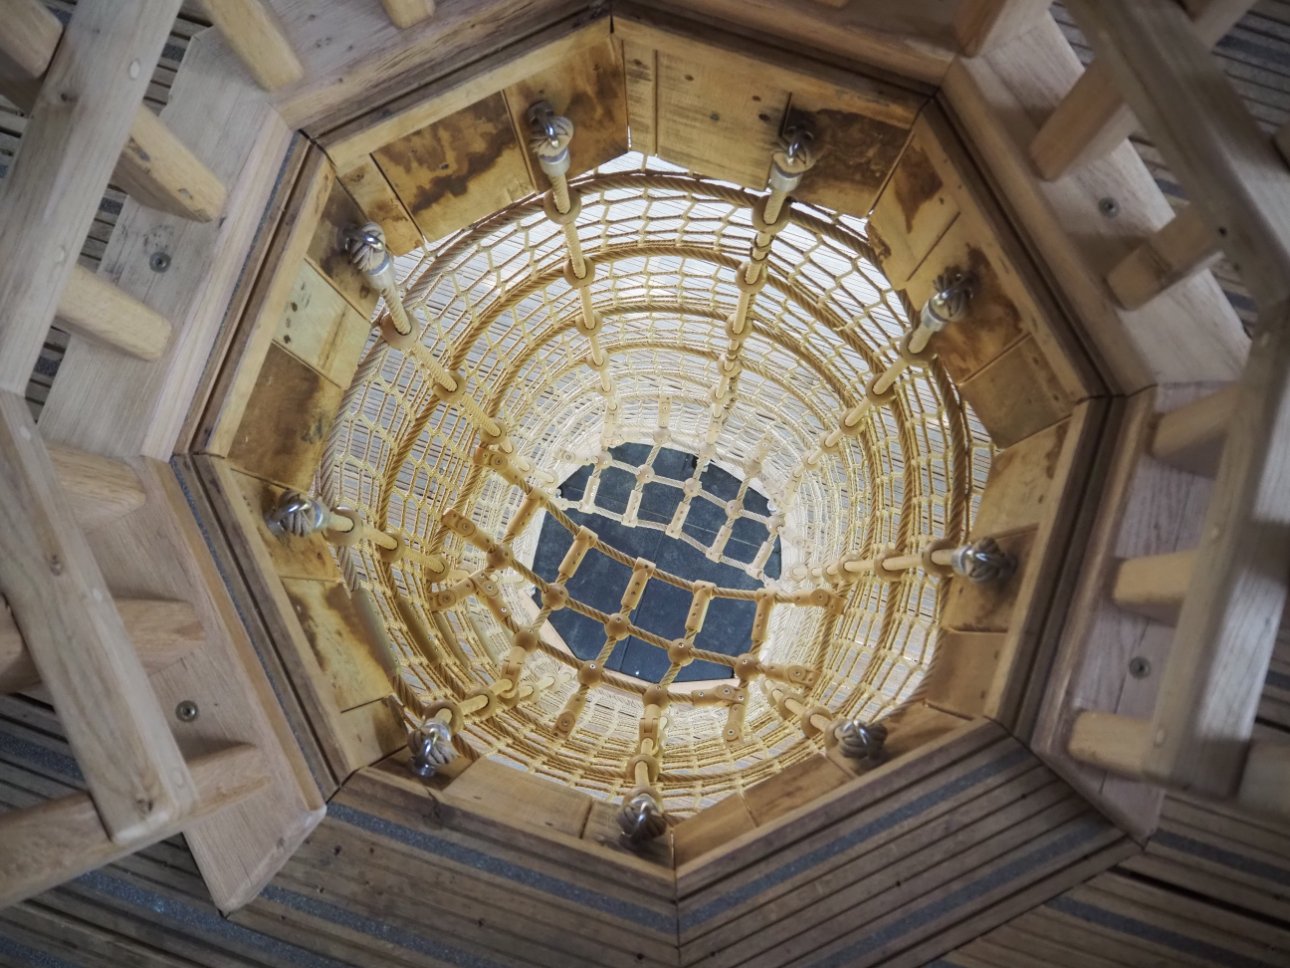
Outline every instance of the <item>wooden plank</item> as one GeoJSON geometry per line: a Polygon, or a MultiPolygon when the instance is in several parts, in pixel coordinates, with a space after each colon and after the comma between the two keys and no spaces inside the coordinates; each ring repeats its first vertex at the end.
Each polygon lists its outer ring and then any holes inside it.
{"type": "MultiPolygon", "coordinates": [[[[350,233],[365,222],[373,219],[356,201],[342,184],[332,183],[305,256],[365,320],[371,319],[380,297],[367,275],[353,264],[347,249],[350,233]]],[[[340,383],[345,386],[349,382],[347,378],[340,383]]]]}
{"type": "Polygon", "coordinates": [[[1032,550],[1035,546],[1036,528],[1001,536],[998,540],[1001,550],[1014,556],[1019,561],[1019,573],[1004,581],[988,583],[976,583],[963,579],[951,579],[940,622],[942,628],[971,632],[1007,632],[1011,626],[1013,616],[1020,600],[1019,592],[1020,588],[1019,574],[1028,566],[1032,550]]]}
{"type": "Polygon", "coordinates": [[[370,156],[366,156],[340,176],[340,180],[359,206],[368,220],[378,222],[385,232],[387,248],[396,255],[402,255],[425,244],[421,232],[381,169],[370,156]]]}
{"type": "MultiPolygon", "coordinates": [[[[144,668],[149,675],[177,661],[204,642],[204,634],[192,605],[179,601],[121,599],[115,603],[126,633],[138,654],[144,668]]],[[[0,694],[22,691],[36,686],[40,681],[40,674],[19,630],[6,609],[0,607],[0,694]]]]}
{"type": "Polygon", "coordinates": [[[608,41],[611,26],[607,18],[576,25],[559,24],[544,28],[509,46],[490,51],[464,67],[400,97],[377,112],[368,113],[324,134],[319,141],[345,180],[356,166],[364,165],[371,153],[445,118],[530,77],[608,41]]]}
{"type": "Polygon", "coordinates": [[[339,411],[343,390],[275,343],[269,349],[227,457],[238,468],[270,481],[301,490],[309,489],[316,473],[329,430],[339,411]]]}
{"type": "Polygon", "coordinates": [[[1190,549],[1122,560],[1114,572],[1111,596],[1117,605],[1155,621],[1170,625],[1176,624],[1179,610],[1194,572],[1196,551],[1190,549]]]}
{"type": "Polygon", "coordinates": [[[523,152],[534,191],[546,191],[549,184],[528,147],[529,129],[526,113],[532,104],[545,99],[557,113],[573,121],[575,132],[569,148],[571,165],[568,177],[573,177],[620,156],[628,150],[627,113],[623,68],[617,45],[607,36],[601,43],[587,46],[505,88],[503,94],[511,115],[512,124],[523,145],[523,152]]]}
{"type": "Polygon", "coordinates": [[[1081,319],[1091,350],[1113,387],[1129,392],[1151,385],[1231,380],[1238,371],[1247,343],[1235,314],[1213,277],[1204,273],[1191,277],[1136,312],[1123,312],[1105,287],[1105,274],[1145,237],[1171,220],[1174,213],[1131,145],[1123,144],[1104,158],[1054,183],[1037,179],[1022,148],[1034,136],[1035,119],[1051,111],[1083,68],[1055,23],[1043,23],[1000,50],[956,62],[947,75],[944,92],[967,138],[1004,192],[1016,223],[1049,267],[1053,284],[1081,319]],[[1099,209],[1099,200],[1110,197],[1118,203],[1118,217],[1109,220],[1099,209]]]}
{"type": "Polygon", "coordinates": [[[1078,1],[1071,5],[1096,49],[1176,175],[1191,189],[1192,200],[1242,274],[1243,281],[1266,311],[1290,299],[1290,173],[1209,52],[1210,39],[1201,37],[1184,10],[1167,0],[1150,0],[1110,10],[1078,1]]]}
{"type": "Polygon", "coordinates": [[[195,810],[185,817],[171,817],[166,823],[121,844],[105,834],[95,802],[88,794],[73,794],[27,810],[0,812],[0,907],[13,904],[94,868],[107,864],[145,844],[169,837],[186,825],[251,797],[268,785],[269,779],[263,755],[252,746],[238,745],[198,757],[191,762],[191,778],[197,796],[195,810]]]}
{"type": "Polygon", "coordinates": [[[505,97],[498,93],[373,151],[373,158],[427,239],[439,239],[528,195],[531,190],[524,148],[515,134],[505,97]]]}
{"type": "Polygon", "coordinates": [[[0,249],[7,255],[0,263],[0,300],[6,307],[6,322],[0,333],[0,389],[23,394],[86,235],[144,93],[149,74],[141,65],[153,65],[159,56],[178,8],[178,0],[134,0],[83,9],[73,18],[54,56],[0,196],[0,249]]]}
{"type": "Polygon", "coordinates": [[[344,582],[322,582],[310,580],[283,579],[283,585],[339,708],[344,711],[390,694],[391,685],[382,662],[355,609],[344,582]]]}
{"type": "Polygon", "coordinates": [[[677,867],[692,863],[729,841],[753,830],[757,826],[741,794],[734,793],[680,822],[673,830],[675,858],[677,867]]]}
{"type": "Polygon", "coordinates": [[[1046,17],[1052,0],[965,0],[959,4],[954,16],[954,30],[962,53],[967,56],[975,56],[1006,43],[1035,26],[1041,18],[1046,17]]]}
{"type": "MultiPolygon", "coordinates": [[[[1136,126],[1135,112],[1124,104],[1123,95],[1109,66],[1100,58],[1092,63],[1046,120],[1030,144],[1029,153],[1040,175],[1049,180],[1060,178],[1076,167],[1103,156],[1130,137],[1136,126]]],[[[1240,19],[1253,0],[1199,0],[1188,5],[1195,20],[1194,31],[1210,48],[1240,19]]]]}
{"type": "Polygon", "coordinates": [[[977,512],[972,522],[972,536],[977,537],[995,536],[1038,527],[1048,512],[1055,496],[1054,489],[1062,485],[1061,460],[1072,425],[1069,420],[1051,426],[996,453],[992,462],[977,512]]]}
{"type": "Polygon", "coordinates": [[[743,801],[755,824],[761,826],[798,808],[812,803],[822,795],[837,788],[852,779],[852,775],[836,765],[826,757],[816,756],[797,763],[747,789],[743,795],[743,801]]]}
{"type": "Polygon", "coordinates": [[[1006,635],[1000,632],[963,632],[946,629],[941,632],[933,660],[922,681],[920,689],[923,698],[933,706],[960,715],[972,717],[984,714],[987,699],[1002,658],[1006,635]]]}
{"type": "Polygon", "coordinates": [[[1138,309],[1171,286],[1195,273],[1211,267],[1220,256],[1219,239],[1194,208],[1189,207],[1158,231],[1147,238],[1110,271],[1106,281],[1119,303],[1127,309],[1138,309]]]}
{"type": "Polygon", "coordinates": [[[303,68],[284,32],[283,27],[277,16],[264,0],[203,0],[203,7],[214,26],[220,30],[249,73],[262,88],[271,91],[299,80],[303,75],[303,68]]]}
{"type": "Polygon", "coordinates": [[[1230,425],[1213,497],[1206,513],[1197,560],[1203,562],[1185,596],[1152,722],[1156,746],[1149,764],[1149,776],[1219,796],[1231,796],[1239,785],[1241,761],[1231,755],[1231,744],[1248,740],[1286,601],[1286,576],[1290,571],[1290,544],[1283,539],[1290,518],[1290,352],[1290,303],[1263,312],[1234,408],[1241,417],[1230,425]]]}
{"type": "Polygon", "coordinates": [[[535,776],[519,769],[482,759],[475,762],[447,787],[443,795],[447,802],[467,806],[482,806],[496,812],[512,813],[514,824],[518,826],[539,826],[574,837],[581,837],[591,805],[591,797],[558,781],[535,776]]]}
{"type": "Polygon", "coordinates": [[[72,520],[72,514],[24,401],[15,395],[0,392],[0,466],[6,498],[0,505],[6,548],[0,556],[0,584],[67,731],[108,834],[118,844],[140,839],[190,811],[196,794],[173,735],[115,607],[93,552],[72,520]]]}
{"type": "Polygon", "coordinates": [[[433,16],[435,12],[436,5],[435,0],[381,0],[383,6],[392,23],[399,28],[406,28],[433,16]]]}
{"type": "Polygon", "coordinates": [[[359,313],[310,262],[303,262],[273,337],[275,343],[340,387],[349,387],[371,329],[369,317],[359,313]]]}
{"type": "Polygon", "coordinates": [[[1076,401],[1071,392],[1062,386],[1054,369],[1034,338],[1028,335],[989,363],[959,386],[960,393],[971,405],[996,446],[1007,447],[1068,417],[1076,401]]]}
{"type": "Polygon", "coordinates": [[[97,341],[143,360],[156,360],[162,355],[172,335],[170,322],[98,275],[78,265],[73,270],[58,302],[57,319],[60,326],[74,334],[97,341]]]}
{"type": "MultiPolygon", "coordinates": [[[[142,459],[132,462],[149,496],[144,509],[90,534],[90,542],[115,594],[131,597],[169,598],[192,602],[201,619],[207,645],[155,674],[149,681],[163,708],[172,710],[185,700],[197,703],[198,718],[172,725],[181,750],[188,759],[232,743],[252,744],[264,754],[272,782],[260,795],[186,827],[184,834],[216,906],[223,911],[235,909],[256,895],[323,815],[324,804],[214,564],[193,511],[169,465],[142,459]]],[[[218,527],[214,521],[201,522],[206,529],[218,527]]]]}
{"type": "Polygon", "coordinates": [[[265,101],[265,95],[244,76],[217,32],[209,30],[193,38],[161,119],[231,188],[226,218],[202,224],[144,208],[127,199],[101,265],[101,275],[173,322],[175,335],[162,359],[148,364],[79,340],[70,346],[40,419],[46,438],[107,456],[147,455],[169,460],[188,415],[183,403],[192,399],[208,368],[219,364],[211,355],[267,204],[275,192],[275,179],[288,153],[291,134],[265,101]],[[154,271],[149,262],[156,251],[172,257],[166,272],[154,271]]]}
{"type": "Polygon", "coordinates": [[[657,155],[657,54],[651,45],[633,41],[618,40],[624,69],[624,87],[627,106],[629,137],[632,150],[648,155],[657,155]]]}
{"type": "Polygon", "coordinates": [[[1231,384],[1194,399],[1191,403],[1158,416],[1148,450],[1154,458],[1191,473],[1208,477],[1215,477],[1229,428],[1235,416],[1239,393],[1238,385],[1231,384]]]}
{"type": "Polygon", "coordinates": [[[137,475],[129,465],[121,461],[73,450],[55,445],[47,448],[52,463],[78,526],[84,531],[89,531],[134,511],[145,503],[146,495],[137,475]]]}

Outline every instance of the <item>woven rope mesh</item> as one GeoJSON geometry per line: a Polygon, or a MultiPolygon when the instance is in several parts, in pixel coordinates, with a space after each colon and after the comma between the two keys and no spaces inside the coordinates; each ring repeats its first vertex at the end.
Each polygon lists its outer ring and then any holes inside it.
{"type": "MultiPolygon", "coordinates": [[[[365,522],[399,536],[410,552],[391,564],[365,542],[340,551],[349,578],[372,593],[410,693],[425,701],[459,698],[494,681],[513,640],[505,622],[528,624],[537,614],[530,571],[544,514],[538,514],[511,544],[518,567],[494,571],[502,615],[474,594],[440,612],[427,603],[439,585],[424,556],[439,553],[460,577],[486,570],[485,553],[442,525],[442,514],[454,508],[498,541],[524,499],[520,489],[471,460],[482,440],[469,408],[437,396],[428,356],[465,378],[466,392],[503,424],[518,456],[533,465],[528,480],[548,493],[582,466],[593,468],[581,500],[554,498],[553,509],[591,511],[630,525],[662,529],[760,581],[769,543],[752,560],[731,554],[730,535],[758,526],[781,540],[782,572],[769,586],[784,596],[821,585],[820,569],[847,553],[919,552],[938,538],[964,539],[992,456],[988,439],[938,365],[909,369],[898,379],[894,403],[869,409],[859,433],[802,475],[804,460],[863,396],[866,382],[893,360],[910,325],[907,308],[873,264],[862,221],[794,203],[790,224],[773,240],[767,286],[755,297],[733,404],[719,417],[710,402],[738,293],[734,277],[755,236],[750,210],[758,195],[630,155],[572,182],[583,203],[575,231],[596,272],[589,296],[600,318],[608,381],[593,367],[578,294],[563,276],[569,253],[564,231],[544,214],[541,197],[530,198],[399,262],[406,303],[414,308],[421,347],[406,353],[373,339],[329,440],[319,485],[326,500],[358,510],[365,522]],[[704,491],[701,484],[668,478],[653,466],[666,447],[709,460],[770,500],[765,514],[704,491]],[[644,487],[677,487],[682,504],[706,501],[724,510],[726,526],[706,535],[638,517],[644,487]],[[626,508],[596,503],[597,482],[613,470],[636,478],[626,508]],[[626,442],[644,459],[635,464],[609,453],[626,442]],[[421,646],[407,622],[408,613],[429,633],[421,646]]],[[[838,716],[876,720],[912,697],[934,654],[945,583],[914,568],[891,581],[870,577],[842,588],[832,606],[775,604],[759,658],[765,662],[809,665],[819,673],[806,699],[838,716]]],[[[525,680],[556,679],[536,699],[467,723],[463,735],[474,750],[609,798],[633,788],[625,766],[635,753],[646,682],[612,673],[592,688],[576,729],[562,739],[552,723],[577,686],[577,662],[549,627],[525,667],[525,680]]],[[[726,708],[689,702],[683,687],[673,685],[659,786],[672,813],[690,813],[820,750],[819,742],[776,712],[761,681],[747,683],[743,740],[729,745],[722,737],[726,708]]]]}

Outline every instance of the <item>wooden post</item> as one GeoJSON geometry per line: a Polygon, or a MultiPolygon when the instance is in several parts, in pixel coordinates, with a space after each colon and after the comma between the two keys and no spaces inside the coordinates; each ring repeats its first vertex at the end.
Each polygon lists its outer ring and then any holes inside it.
{"type": "Polygon", "coordinates": [[[74,334],[92,339],[144,360],[157,360],[167,347],[171,336],[170,322],[102,277],[78,265],[73,270],[58,305],[57,318],[64,327],[74,334]]]}
{"type": "MultiPolygon", "coordinates": [[[[142,205],[198,221],[210,221],[222,211],[226,197],[225,187],[147,107],[140,104],[130,130],[130,135],[110,180],[142,205]]],[[[5,32],[0,37],[0,92],[29,114],[35,103],[40,85],[62,35],[62,24],[37,0],[12,0],[13,10],[6,8],[5,32]]]]}
{"type": "Polygon", "coordinates": [[[1238,385],[1233,384],[1158,417],[1148,448],[1151,456],[1180,469],[1201,476],[1212,477],[1216,474],[1227,433],[1235,415],[1239,392],[1238,385]]]}
{"type": "Polygon", "coordinates": [[[407,28],[433,16],[435,9],[435,0],[381,0],[383,6],[392,23],[399,28],[407,28]]]}
{"type": "MultiPolygon", "coordinates": [[[[1099,61],[1094,61],[1054,112],[1047,119],[1030,146],[1031,158],[1038,172],[1047,180],[1055,180],[1079,165],[1103,156],[1131,135],[1136,125],[1134,112],[1128,108],[1107,67],[1099,61]]],[[[1254,0],[1187,0],[1187,8],[1195,18],[1195,30],[1208,47],[1212,47],[1240,18],[1254,0]]]]}
{"type": "MultiPolygon", "coordinates": [[[[204,634],[195,609],[188,603],[171,601],[118,599],[115,604],[126,631],[149,675],[179,660],[204,640],[204,634]]],[[[35,687],[40,681],[40,675],[22,636],[6,609],[0,608],[0,695],[14,693],[35,687]]]]}
{"type": "Polygon", "coordinates": [[[203,4],[214,26],[218,28],[251,75],[262,88],[270,91],[299,80],[303,75],[302,65],[286,38],[280,22],[263,0],[204,0],[203,4]]]}
{"type": "Polygon", "coordinates": [[[24,810],[10,811],[0,814],[0,908],[16,903],[180,831],[190,823],[247,798],[268,785],[270,778],[265,757],[252,746],[238,745],[198,757],[191,763],[191,774],[198,798],[198,807],[189,817],[177,818],[124,844],[107,837],[96,810],[96,801],[86,794],[76,793],[24,810]]]}
{"type": "Polygon", "coordinates": [[[1193,274],[1209,267],[1221,254],[1218,238],[1211,227],[1196,209],[1189,207],[1122,259],[1107,276],[1108,285],[1120,304],[1130,310],[1139,308],[1171,286],[1193,274]]]}
{"type": "Polygon", "coordinates": [[[1290,294],[1290,174],[1269,139],[1263,134],[1180,6],[1170,0],[1152,0],[1112,5],[1075,0],[1069,5],[1171,168],[1187,188],[1193,204],[1218,237],[1257,301],[1266,309],[1279,306],[1290,294]]]}
{"type": "Polygon", "coordinates": [[[0,390],[23,393],[56,312],[56,308],[103,195],[177,11],[180,0],[123,0],[115,3],[86,4],[78,8],[57,49],[0,196],[0,302],[6,309],[0,325],[0,390]]]}
{"type": "Polygon", "coordinates": [[[960,0],[954,19],[955,36],[964,55],[975,56],[1004,44],[1035,26],[1040,19],[1047,16],[1052,0],[960,0]]]}
{"type": "Polygon", "coordinates": [[[178,747],[85,538],[72,519],[72,513],[24,400],[14,393],[0,393],[0,590],[6,597],[44,683],[49,690],[108,834],[117,843],[131,842],[174,821],[192,807],[196,793],[178,747]]]}

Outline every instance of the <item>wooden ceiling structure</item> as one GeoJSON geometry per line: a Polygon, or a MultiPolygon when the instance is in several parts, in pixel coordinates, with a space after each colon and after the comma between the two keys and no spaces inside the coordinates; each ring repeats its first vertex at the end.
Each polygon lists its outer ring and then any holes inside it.
{"type": "Polygon", "coordinates": [[[1283,632],[1290,413],[1285,285],[1290,276],[1290,179],[1268,116],[1252,121],[1208,54],[1250,4],[1211,0],[1069,3],[1097,55],[1086,69],[1067,12],[1035,0],[881,3],[858,0],[708,0],[642,3],[212,0],[184,13],[216,24],[189,41],[160,120],[138,114],[179,0],[84,0],[65,18],[43,16],[32,0],[5,41],[0,84],[13,102],[34,105],[0,199],[0,289],[11,316],[0,328],[0,478],[7,482],[0,584],[15,618],[0,629],[0,713],[0,898],[22,902],[0,910],[0,964],[279,965],[1068,965],[1278,965],[1290,961],[1290,829],[1286,825],[1290,658],[1283,632]],[[815,754],[685,820],[640,855],[621,847],[607,802],[476,757],[423,782],[410,774],[374,624],[320,535],[288,545],[266,531],[262,512],[287,488],[308,488],[379,301],[339,251],[345,230],[368,217],[381,222],[398,252],[435,240],[546,187],[523,145],[523,111],[541,95],[578,123],[575,171],[588,171],[631,148],[760,191],[771,147],[793,111],[824,121],[822,163],[800,198],[864,218],[884,273],[918,307],[945,266],[969,264],[981,282],[976,329],[938,340],[940,362],[998,448],[973,535],[998,535],[1024,562],[1017,582],[1000,592],[955,586],[948,596],[941,656],[918,698],[892,716],[889,762],[873,770],[815,754]],[[73,334],[36,424],[21,401],[53,319],[73,334]],[[95,273],[74,264],[109,182],[126,193],[95,273]],[[1153,176],[1154,150],[1129,143],[1137,116],[1192,200],[1178,215],[1153,176]],[[1249,292],[1239,314],[1209,269],[1222,254],[1249,292]],[[1253,352],[1240,324],[1257,307],[1253,352]]]}

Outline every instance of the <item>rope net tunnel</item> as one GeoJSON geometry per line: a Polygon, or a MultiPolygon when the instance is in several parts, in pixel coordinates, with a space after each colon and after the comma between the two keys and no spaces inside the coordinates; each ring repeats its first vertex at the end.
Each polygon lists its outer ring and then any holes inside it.
{"type": "Polygon", "coordinates": [[[350,248],[386,296],[377,327],[328,442],[314,500],[298,496],[285,526],[325,528],[389,652],[394,697],[413,732],[414,762],[428,772],[462,746],[623,804],[623,829],[632,836],[654,833],[663,812],[684,817],[835,743],[857,757],[876,750],[882,718],[914,696],[934,654],[948,574],[989,563],[988,549],[962,547],[991,461],[990,441],[926,347],[928,335],[956,313],[952,278],[936,312],[913,312],[876,269],[862,221],[791,201],[788,193],[810,169],[809,141],[791,135],[773,158],[770,188],[762,193],[700,178],[635,153],[567,182],[569,127],[537,107],[533,148],[552,187],[394,264],[373,225],[350,248]]]}

